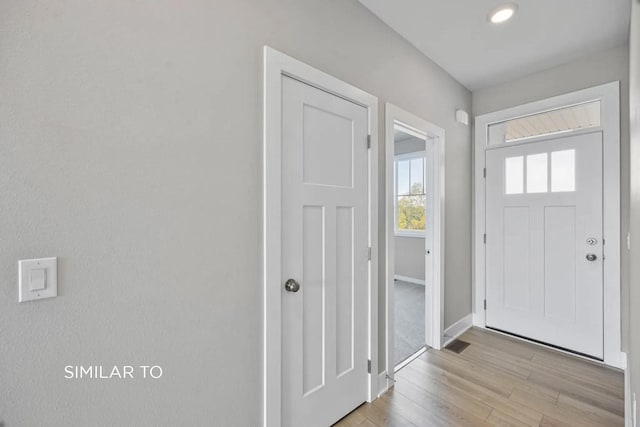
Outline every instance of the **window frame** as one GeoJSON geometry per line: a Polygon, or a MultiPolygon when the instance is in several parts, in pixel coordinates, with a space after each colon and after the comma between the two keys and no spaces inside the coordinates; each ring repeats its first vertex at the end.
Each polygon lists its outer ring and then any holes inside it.
{"type": "Polygon", "coordinates": [[[400,237],[407,237],[426,238],[426,221],[425,224],[425,230],[404,230],[398,229],[398,197],[400,197],[398,194],[398,162],[422,158],[423,162],[423,188],[425,199],[425,216],[427,208],[426,199],[427,195],[426,190],[427,181],[426,166],[426,150],[411,152],[402,154],[394,155],[394,184],[393,188],[394,228],[394,235],[400,237]]]}

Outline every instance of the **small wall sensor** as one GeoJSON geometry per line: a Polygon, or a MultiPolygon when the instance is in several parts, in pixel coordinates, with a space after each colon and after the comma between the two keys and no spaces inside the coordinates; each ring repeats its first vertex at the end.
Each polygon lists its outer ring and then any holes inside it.
{"type": "Polygon", "coordinates": [[[469,125],[469,118],[468,113],[463,110],[459,109],[460,110],[456,110],[456,121],[465,125],[469,125]]]}

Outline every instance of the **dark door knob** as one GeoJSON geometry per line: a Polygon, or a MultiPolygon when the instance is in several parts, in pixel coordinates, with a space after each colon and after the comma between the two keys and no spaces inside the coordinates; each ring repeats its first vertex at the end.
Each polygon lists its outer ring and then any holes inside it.
{"type": "Polygon", "coordinates": [[[292,279],[288,279],[285,283],[284,287],[286,291],[290,292],[294,292],[294,293],[299,291],[300,287],[299,283],[296,280],[292,279]]]}
{"type": "Polygon", "coordinates": [[[597,259],[597,255],[592,253],[590,253],[586,255],[586,259],[589,261],[595,261],[597,259]]]}

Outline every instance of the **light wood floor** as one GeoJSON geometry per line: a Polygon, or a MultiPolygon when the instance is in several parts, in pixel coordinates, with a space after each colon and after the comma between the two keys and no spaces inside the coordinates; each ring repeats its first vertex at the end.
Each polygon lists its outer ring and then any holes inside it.
{"type": "Polygon", "coordinates": [[[371,404],[365,403],[339,422],[336,426],[448,426],[623,426],[624,420],[623,373],[532,344],[473,328],[459,338],[471,344],[460,355],[447,350],[429,350],[396,374],[396,382],[393,388],[371,404]]]}

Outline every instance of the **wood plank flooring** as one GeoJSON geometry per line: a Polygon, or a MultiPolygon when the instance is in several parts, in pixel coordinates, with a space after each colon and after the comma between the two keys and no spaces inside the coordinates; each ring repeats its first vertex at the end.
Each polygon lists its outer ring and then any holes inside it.
{"type": "Polygon", "coordinates": [[[581,427],[604,426],[624,426],[624,410],[623,373],[555,351],[488,331],[473,328],[458,338],[471,344],[460,355],[448,350],[429,350],[397,373],[394,387],[374,402],[364,404],[335,425],[340,427],[433,426],[577,426],[581,427]]]}

